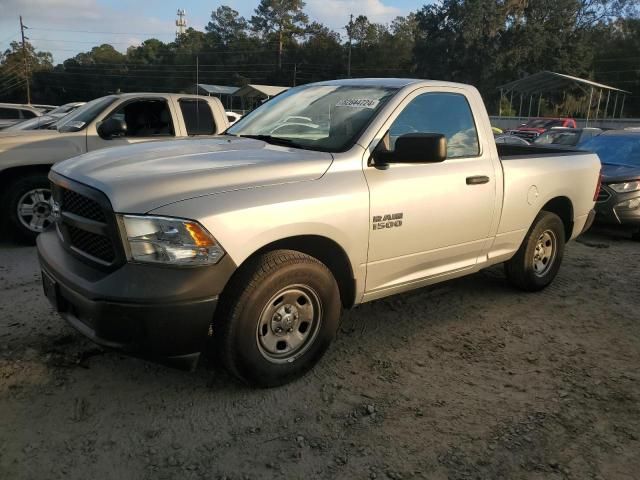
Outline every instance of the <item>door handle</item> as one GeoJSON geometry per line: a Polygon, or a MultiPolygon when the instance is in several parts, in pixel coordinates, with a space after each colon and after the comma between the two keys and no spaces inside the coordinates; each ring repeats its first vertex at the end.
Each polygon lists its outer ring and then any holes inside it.
{"type": "Polygon", "coordinates": [[[466,184],[469,185],[477,185],[489,183],[490,179],[488,176],[482,176],[478,175],[480,176],[471,176],[466,178],[466,184]]]}

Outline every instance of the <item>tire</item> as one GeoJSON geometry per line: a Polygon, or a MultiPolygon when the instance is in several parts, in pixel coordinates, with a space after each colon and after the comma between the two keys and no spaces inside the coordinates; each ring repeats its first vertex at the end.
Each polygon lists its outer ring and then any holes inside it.
{"type": "Polygon", "coordinates": [[[9,233],[13,239],[25,243],[34,244],[36,236],[52,224],[51,210],[48,202],[51,194],[49,181],[46,173],[31,173],[16,179],[8,186],[2,203],[5,208],[4,216],[6,221],[9,233]],[[27,214],[29,205],[33,211],[32,215],[27,214]]]}
{"type": "Polygon", "coordinates": [[[631,239],[636,241],[640,241],[640,229],[639,229],[632,233],[631,239]]]}
{"type": "Polygon", "coordinates": [[[318,362],[335,337],[341,314],[341,304],[339,290],[335,278],[325,265],[313,257],[291,250],[278,250],[255,257],[235,275],[222,296],[213,324],[213,345],[225,368],[235,377],[248,385],[262,387],[273,387],[287,383],[304,375],[318,362]]]}
{"type": "Polygon", "coordinates": [[[505,270],[508,280],[519,289],[526,291],[538,291],[547,287],[555,278],[559,270],[563,258],[565,243],[565,231],[563,222],[556,214],[542,210],[534,221],[518,251],[510,260],[505,263],[505,270]]]}

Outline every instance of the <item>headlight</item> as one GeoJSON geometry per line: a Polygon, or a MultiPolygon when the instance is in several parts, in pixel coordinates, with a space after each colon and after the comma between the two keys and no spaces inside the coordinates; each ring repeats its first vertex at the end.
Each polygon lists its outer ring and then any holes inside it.
{"type": "Polygon", "coordinates": [[[197,222],[191,220],[162,217],[123,215],[121,219],[125,229],[125,237],[129,247],[131,259],[139,262],[156,263],[186,266],[216,264],[223,256],[225,252],[209,232],[197,222]]]}
{"type": "Polygon", "coordinates": [[[640,198],[634,198],[617,204],[615,207],[616,210],[621,209],[629,210],[633,210],[639,208],[640,206],[640,198]]]}
{"type": "Polygon", "coordinates": [[[607,185],[615,191],[619,193],[625,193],[640,190],[640,181],[632,181],[628,182],[607,185]]]}

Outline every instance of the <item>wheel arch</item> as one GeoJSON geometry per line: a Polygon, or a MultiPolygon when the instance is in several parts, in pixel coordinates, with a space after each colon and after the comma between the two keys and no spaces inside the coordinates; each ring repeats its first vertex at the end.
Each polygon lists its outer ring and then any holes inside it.
{"type": "Polygon", "coordinates": [[[2,190],[6,190],[6,185],[12,180],[18,177],[30,174],[31,173],[43,173],[47,174],[53,165],[49,164],[43,164],[41,165],[35,165],[17,166],[8,168],[0,171],[0,187],[2,190]]]}
{"type": "Polygon", "coordinates": [[[342,304],[344,308],[351,308],[355,304],[356,282],[352,265],[346,252],[336,241],[324,236],[309,234],[287,237],[273,241],[261,247],[246,258],[238,267],[234,275],[245,267],[257,256],[276,250],[294,250],[312,256],[326,265],[332,273],[338,285],[342,304]]]}
{"type": "Polygon", "coordinates": [[[574,221],[574,211],[573,204],[569,198],[565,196],[559,196],[551,199],[545,203],[541,210],[556,214],[563,222],[565,233],[565,241],[568,241],[572,236],[574,221]]]}

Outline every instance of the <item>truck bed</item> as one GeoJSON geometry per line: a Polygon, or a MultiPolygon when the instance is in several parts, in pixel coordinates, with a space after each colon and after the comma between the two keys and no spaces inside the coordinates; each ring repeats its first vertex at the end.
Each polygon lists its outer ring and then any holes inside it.
{"type": "Polygon", "coordinates": [[[498,154],[501,160],[507,160],[516,157],[532,157],[556,155],[584,154],[589,152],[572,147],[563,148],[531,145],[499,144],[496,144],[498,154]]]}

